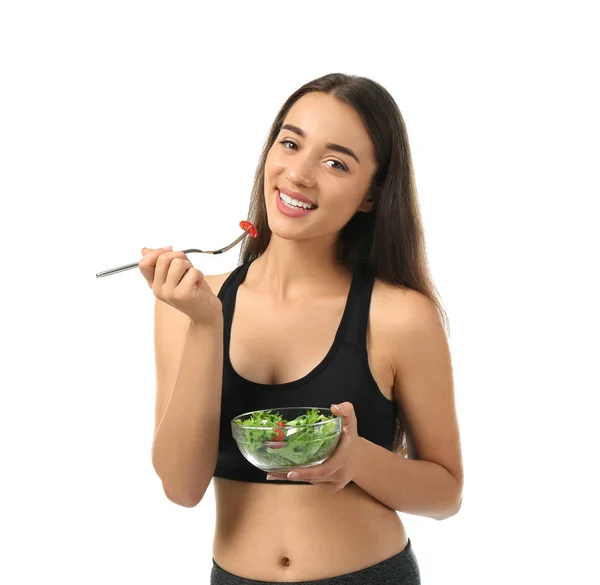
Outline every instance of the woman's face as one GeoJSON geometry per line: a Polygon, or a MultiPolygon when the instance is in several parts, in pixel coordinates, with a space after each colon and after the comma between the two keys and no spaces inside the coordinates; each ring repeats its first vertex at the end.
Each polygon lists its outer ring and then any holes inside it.
{"type": "MultiPolygon", "coordinates": [[[[282,128],[266,158],[264,188],[269,226],[273,233],[285,239],[305,239],[334,234],[340,231],[357,211],[371,211],[373,202],[366,200],[376,167],[373,145],[369,135],[357,113],[349,106],[329,95],[315,92],[304,95],[293,105],[283,123],[282,128]],[[278,201],[280,190],[286,189],[303,195],[315,204],[315,208],[296,217],[291,217],[282,211],[283,201],[278,201]],[[343,147],[346,151],[340,151],[336,145],[343,147]]],[[[291,211],[294,216],[299,212],[291,211]]]]}

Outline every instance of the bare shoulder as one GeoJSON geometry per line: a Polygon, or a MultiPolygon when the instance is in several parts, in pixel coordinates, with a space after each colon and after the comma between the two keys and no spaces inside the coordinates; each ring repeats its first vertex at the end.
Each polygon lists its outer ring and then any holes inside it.
{"type": "Polygon", "coordinates": [[[415,328],[424,328],[441,326],[442,322],[436,307],[432,300],[423,293],[402,285],[388,283],[377,278],[374,285],[371,303],[372,307],[372,317],[378,321],[385,329],[398,333],[409,332],[415,328]]]}
{"type": "Polygon", "coordinates": [[[427,366],[427,357],[432,358],[434,356],[449,368],[449,345],[441,316],[434,302],[425,294],[405,286],[385,282],[377,279],[374,285],[371,304],[371,319],[389,350],[388,358],[396,379],[396,392],[398,392],[398,381],[405,370],[414,367],[417,356],[427,366]]]}
{"type": "Polygon", "coordinates": [[[205,280],[209,286],[214,295],[218,295],[221,288],[224,283],[233,271],[230,271],[225,273],[216,275],[204,275],[205,280]]]}

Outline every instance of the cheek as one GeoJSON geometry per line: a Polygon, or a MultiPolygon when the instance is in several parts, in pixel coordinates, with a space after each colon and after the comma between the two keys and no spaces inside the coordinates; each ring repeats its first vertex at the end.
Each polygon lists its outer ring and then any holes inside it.
{"type": "Polygon", "coordinates": [[[281,172],[285,167],[285,162],[284,157],[275,150],[272,149],[268,154],[265,163],[265,171],[272,177],[281,172]]]}
{"type": "Polygon", "coordinates": [[[357,213],[360,206],[360,201],[350,193],[345,192],[343,193],[337,193],[335,197],[328,198],[323,208],[326,212],[324,216],[328,217],[332,223],[330,225],[334,226],[338,229],[344,226],[357,213]]]}
{"type": "Polygon", "coordinates": [[[326,200],[328,207],[334,208],[339,211],[340,214],[344,216],[351,216],[359,205],[358,199],[349,191],[340,191],[326,200]]]}

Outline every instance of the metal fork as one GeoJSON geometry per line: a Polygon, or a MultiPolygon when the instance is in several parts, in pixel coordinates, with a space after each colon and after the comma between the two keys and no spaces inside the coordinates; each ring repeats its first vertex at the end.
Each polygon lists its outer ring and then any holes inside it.
{"type": "MultiPolygon", "coordinates": [[[[212,255],[220,254],[229,250],[242,240],[250,232],[255,229],[253,225],[250,225],[243,233],[230,244],[223,248],[211,251],[205,251],[198,249],[192,249],[182,250],[182,252],[186,254],[191,253],[197,253],[214,254],[212,255]]],[[[96,273],[97,278],[99,278],[126,271],[138,267],[138,262],[133,263],[107,270],[96,273]]]]}

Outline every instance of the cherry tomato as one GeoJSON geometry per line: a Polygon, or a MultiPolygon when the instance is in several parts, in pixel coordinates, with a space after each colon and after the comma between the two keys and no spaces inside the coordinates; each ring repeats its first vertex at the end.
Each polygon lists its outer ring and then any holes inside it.
{"type": "Polygon", "coordinates": [[[284,437],[284,433],[282,429],[275,429],[272,435],[270,440],[272,441],[276,441],[280,442],[283,441],[284,437]]]}
{"type": "Polygon", "coordinates": [[[251,228],[249,232],[248,233],[252,238],[256,238],[257,236],[257,230],[256,228],[251,222],[243,220],[239,224],[241,228],[245,231],[249,228],[251,228]]]}

